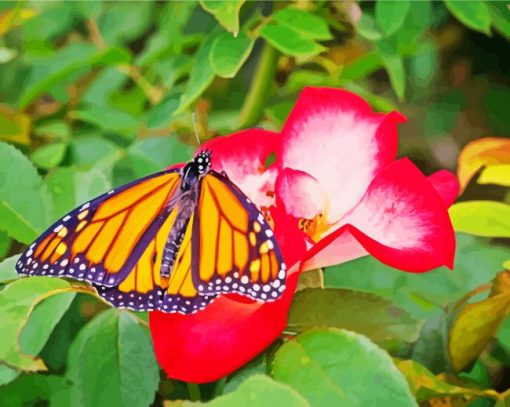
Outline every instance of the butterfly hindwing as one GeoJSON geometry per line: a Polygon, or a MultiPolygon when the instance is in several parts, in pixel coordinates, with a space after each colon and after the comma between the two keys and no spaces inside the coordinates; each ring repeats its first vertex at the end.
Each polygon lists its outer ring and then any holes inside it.
{"type": "Polygon", "coordinates": [[[195,254],[192,258],[193,281],[198,292],[209,295],[233,292],[248,296],[259,301],[267,301],[277,299],[285,288],[285,266],[278,246],[271,228],[255,205],[226,177],[211,170],[201,181],[199,196],[193,227],[192,250],[195,254]]]}
{"type": "Polygon", "coordinates": [[[16,266],[18,273],[26,275],[46,275],[66,277],[87,281],[97,286],[110,287],[117,286],[129,277],[134,265],[142,255],[150,241],[160,228],[165,218],[160,216],[163,209],[172,212],[168,208],[168,201],[178,188],[181,176],[177,170],[167,170],[133,182],[101,196],[72,211],[53,225],[22,254],[16,266]]]}

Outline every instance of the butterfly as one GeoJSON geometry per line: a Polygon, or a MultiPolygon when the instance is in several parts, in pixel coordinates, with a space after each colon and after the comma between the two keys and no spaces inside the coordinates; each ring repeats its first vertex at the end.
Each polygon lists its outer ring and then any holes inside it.
{"type": "Polygon", "coordinates": [[[170,169],[150,175],[102,195],[72,211],[54,224],[26,249],[15,266],[20,275],[67,277],[90,282],[102,298],[116,307],[142,311],[160,310],[164,312],[190,314],[205,308],[220,294],[237,293],[259,301],[272,301],[280,297],[285,288],[286,267],[272,229],[258,209],[224,172],[218,173],[211,168],[211,151],[201,151],[182,168],[170,169]]]}

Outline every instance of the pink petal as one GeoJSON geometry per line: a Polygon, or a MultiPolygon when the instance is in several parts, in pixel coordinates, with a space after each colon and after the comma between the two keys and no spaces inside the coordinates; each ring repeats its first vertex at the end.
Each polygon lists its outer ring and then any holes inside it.
{"type": "Polygon", "coordinates": [[[280,138],[280,134],[260,129],[248,129],[226,136],[214,138],[203,144],[197,152],[209,149],[212,153],[212,168],[219,172],[224,171],[228,176],[258,207],[272,205],[274,198],[266,193],[274,190],[274,184],[277,170],[273,167],[265,168],[266,161],[270,155],[276,151],[280,138]]]}
{"type": "Polygon", "coordinates": [[[323,189],[313,177],[304,172],[287,168],[279,172],[276,182],[275,189],[276,195],[280,198],[288,214],[296,218],[301,218],[312,219],[318,214],[322,212],[325,206],[325,195],[323,189]]]}
{"type": "Polygon", "coordinates": [[[410,160],[404,158],[389,165],[374,179],[359,204],[342,219],[342,223],[352,225],[347,228],[369,253],[388,265],[411,272],[423,272],[442,265],[452,267],[455,248],[455,235],[444,202],[428,180],[410,160]]]}
{"type": "Polygon", "coordinates": [[[305,258],[303,266],[303,270],[308,270],[344,263],[369,254],[365,249],[353,236],[348,229],[348,226],[344,226],[322,239],[307,252],[305,258]]]}
{"type": "Polygon", "coordinates": [[[361,98],[347,91],[329,88],[314,88],[306,87],[301,93],[282,130],[282,142],[277,158],[279,168],[291,168],[306,172],[316,179],[328,195],[330,206],[327,218],[330,223],[336,222],[360,200],[372,180],[379,170],[395,159],[397,151],[397,124],[405,121],[405,117],[396,111],[387,115],[373,112],[370,106],[361,98]]]}
{"type": "Polygon", "coordinates": [[[430,182],[439,194],[447,207],[450,207],[454,202],[458,196],[460,191],[460,186],[459,182],[457,178],[454,174],[449,171],[445,170],[441,170],[431,174],[428,178],[429,182],[430,182]]]}

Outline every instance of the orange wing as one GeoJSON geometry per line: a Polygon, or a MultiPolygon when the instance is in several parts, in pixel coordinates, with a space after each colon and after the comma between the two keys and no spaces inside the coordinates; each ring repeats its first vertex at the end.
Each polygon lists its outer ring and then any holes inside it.
{"type": "Polygon", "coordinates": [[[239,189],[224,176],[212,171],[202,179],[198,204],[195,211],[195,221],[193,225],[192,258],[193,282],[199,293],[206,295],[235,292],[263,301],[273,300],[279,297],[285,288],[286,268],[272,230],[260,212],[239,189]]]}
{"type": "MultiPolygon", "coordinates": [[[[168,203],[176,192],[181,178],[180,173],[176,170],[168,170],[139,180],[103,195],[73,211],[57,222],[24,252],[17,263],[16,269],[20,274],[31,275],[44,275],[70,277],[91,282],[97,286],[110,287],[116,286],[127,280],[142,278],[143,282],[147,277],[137,277],[135,265],[139,260],[148,261],[147,255],[155,236],[161,234],[161,223],[167,226],[177,211],[168,203]],[[162,216],[166,211],[168,216],[162,216]]],[[[151,277],[157,278],[154,272],[151,277]]]]}

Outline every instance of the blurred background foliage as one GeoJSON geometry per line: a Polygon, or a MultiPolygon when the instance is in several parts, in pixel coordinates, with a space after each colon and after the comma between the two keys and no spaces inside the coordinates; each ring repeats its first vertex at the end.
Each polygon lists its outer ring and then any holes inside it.
{"type": "Polygon", "coordinates": [[[510,134],[510,12],[507,1],[307,1],[283,2],[203,0],[197,2],[1,1],[0,6],[0,261],[0,361],[0,406],[174,405],[171,400],[219,397],[216,405],[238,405],[242,403],[314,405],[365,405],[377,401],[377,391],[355,387],[359,377],[384,379],[389,388],[388,405],[510,406],[510,319],[505,318],[510,306],[509,272],[510,134]],[[439,269],[423,275],[406,274],[382,265],[370,257],[305,275],[293,305],[286,334],[264,354],[228,378],[199,388],[163,378],[154,358],[145,315],[111,310],[92,296],[70,290],[69,282],[53,279],[17,279],[13,269],[18,253],[53,221],[81,203],[113,187],[190,158],[196,146],[192,116],[201,140],[250,126],[279,130],[300,90],[305,85],[343,87],[363,96],[378,111],[401,110],[409,119],[400,129],[400,154],[410,156],[427,175],[440,167],[456,171],[459,153],[470,141],[487,154],[478,162],[465,153],[464,191],[451,214],[459,234],[455,272],[439,269]],[[348,355],[349,363],[311,366],[293,363],[327,339],[331,355],[348,355]],[[116,339],[138,344],[135,353],[116,339]],[[344,328],[368,336],[354,335],[334,328],[344,328]],[[496,147],[492,143],[486,136],[500,137],[496,147]],[[111,392],[99,390],[107,382],[111,392]],[[304,331],[294,342],[287,340],[304,331]],[[306,331],[320,326],[333,328],[306,331]],[[301,377],[316,378],[304,383],[301,377]]]}

